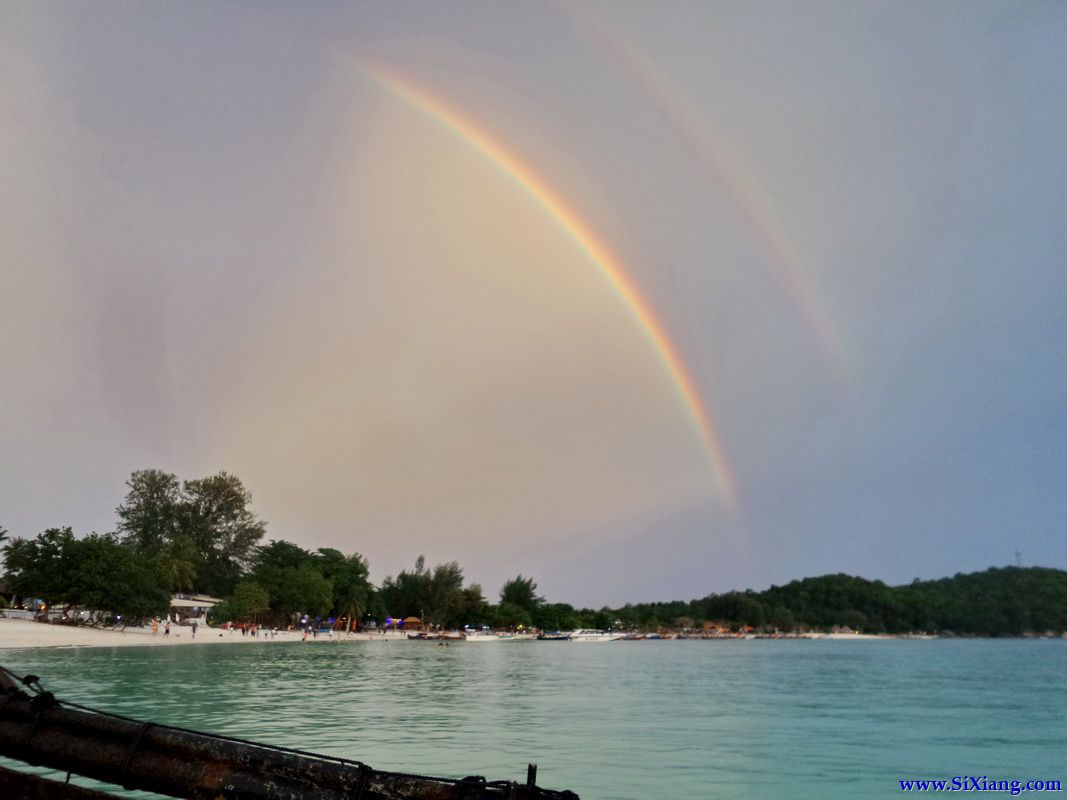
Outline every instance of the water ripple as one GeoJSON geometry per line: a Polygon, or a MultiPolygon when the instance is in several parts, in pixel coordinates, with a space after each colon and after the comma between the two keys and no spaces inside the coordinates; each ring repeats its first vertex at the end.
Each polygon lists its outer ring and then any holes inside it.
{"type": "Polygon", "coordinates": [[[1067,740],[1067,704],[1063,692],[1067,644],[1016,641],[864,642],[801,641],[716,643],[663,641],[590,645],[522,643],[455,644],[445,649],[431,642],[274,642],[239,646],[8,651],[3,662],[17,672],[36,672],[59,697],[136,717],[358,759],[380,768],[462,777],[469,774],[522,780],[527,762],[537,762],[542,785],[571,788],[587,799],[734,797],[858,798],[892,796],[899,778],[916,775],[990,774],[1061,777],[1061,752],[1067,740]]]}

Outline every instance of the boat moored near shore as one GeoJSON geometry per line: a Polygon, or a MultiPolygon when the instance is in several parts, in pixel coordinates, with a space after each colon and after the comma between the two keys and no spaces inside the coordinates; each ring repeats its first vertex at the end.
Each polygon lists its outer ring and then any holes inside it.
{"type": "Polygon", "coordinates": [[[444,778],[374,769],[362,762],[331,755],[323,755],[143,721],[59,700],[41,688],[37,676],[20,677],[0,666],[0,755],[29,765],[67,771],[66,783],[0,765],[0,796],[20,800],[118,800],[112,793],[69,784],[71,773],[127,789],[142,790],[177,798],[228,800],[339,800],[362,797],[383,800],[579,800],[573,792],[538,787],[535,764],[529,764],[525,783],[507,780],[489,781],[485,777],[444,778]]]}
{"type": "Polygon", "coordinates": [[[569,633],[569,640],[577,642],[601,642],[621,640],[625,634],[619,632],[615,632],[592,629],[577,629],[569,633]]]}

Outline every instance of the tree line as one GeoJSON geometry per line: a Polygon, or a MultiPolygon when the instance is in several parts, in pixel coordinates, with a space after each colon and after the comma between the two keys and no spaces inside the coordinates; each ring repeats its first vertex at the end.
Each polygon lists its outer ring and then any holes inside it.
{"type": "Polygon", "coordinates": [[[226,472],[190,481],[157,469],[132,473],[114,532],[76,537],[70,527],[51,528],[32,538],[12,537],[0,526],[0,551],[4,556],[4,581],[9,594],[42,599],[51,607],[93,609],[104,619],[130,622],[167,613],[173,592],[195,592],[225,598],[212,610],[215,620],[254,621],[284,625],[304,615],[341,624],[412,616],[445,628],[490,626],[500,628],[534,627],[549,631],[584,627],[634,630],[701,629],[706,624],[733,630],[819,630],[842,625],[866,632],[902,633],[920,631],[986,635],[1016,635],[1031,631],[1067,631],[1067,572],[1053,569],[1009,567],[896,587],[842,574],[803,579],[762,591],[733,591],[688,601],[655,602],[591,609],[550,602],[538,594],[536,581],[520,574],[504,583],[494,604],[477,583],[466,583],[462,567],[454,561],[429,567],[421,555],[411,567],[372,586],[366,559],[357,552],[346,554],[332,548],[307,549],[279,538],[263,543],[267,524],[251,510],[251,495],[237,477],[226,472]]]}
{"type": "Polygon", "coordinates": [[[251,494],[237,476],[224,472],[201,479],[183,480],[170,473],[152,469],[133,472],[126,484],[127,494],[116,510],[116,531],[77,537],[70,527],[50,528],[33,538],[11,537],[0,527],[6,589],[10,595],[39,599],[53,609],[93,609],[101,619],[132,621],[168,613],[172,593],[199,593],[224,599],[211,610],[214,619],[288,624],[298,617],[333,620],[335,624],[412,617],[443,627],[480,626],[516,627],[537,625],[572,626],[601,621],[597,611],[585,614],[565,605],[545,604],[534,581],[521,575],[504,583],[497,605],[487,600],[479,583],[466,583],[461,566],[455,561],[428,567],[420,554],[412,568],[386,578],[378,588],[370,584],[367,560],[357,552],[346,554],[330,547],[311,550],[278,538],[263,544],[267,524],[251,510],[251,494]]]}

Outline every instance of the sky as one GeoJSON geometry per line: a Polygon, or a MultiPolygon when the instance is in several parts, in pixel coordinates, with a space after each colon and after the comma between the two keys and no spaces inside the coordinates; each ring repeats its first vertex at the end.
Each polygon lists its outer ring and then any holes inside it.
{"type": "Polygon", "coordinates": [[[225,470],[242,478],[271,537],[365,554],[376,582],[415,563],[456,560],[492,599],[509,576],[532,575],[549,600],[588,606],[697,597],[839,571],[897,584],[1016,563],[1067,569],[1067,8],[1063,3],[678,2],[77,4],[3,1],[0,12],[0,524],[19,537],[70,524],[78,533],[112,531],[131,471],[155,467],[191,480],[225,470]]]}

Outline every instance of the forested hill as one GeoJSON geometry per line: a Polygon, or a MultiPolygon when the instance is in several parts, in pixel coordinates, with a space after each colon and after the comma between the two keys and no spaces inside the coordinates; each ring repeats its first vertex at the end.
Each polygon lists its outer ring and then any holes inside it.
{"type": "Polygon", "coordinates": [[[931,581],[916,581],[900,587],[841,574],[802,579],[761,592],[732,592],[692,601],[692,616],[739,626],[822,629],[839,624],[867,632],[900,633],[914,631],[988,635],[1016,635],[1028,632],[1067,631],[1067,571],[1045,568],[1003,567],[931,581]]]}

